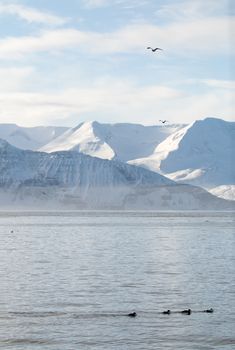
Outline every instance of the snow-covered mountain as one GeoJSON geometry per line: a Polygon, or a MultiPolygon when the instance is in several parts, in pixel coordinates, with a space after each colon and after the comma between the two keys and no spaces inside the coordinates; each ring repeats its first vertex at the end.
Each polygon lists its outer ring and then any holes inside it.
{"type": "Polygon", "coordinates": [[[197,121],[173,133],[157,146],[154,152],[151,156],[138,159],[131,161],[130,163],[161,173],[177,182],[193,184],[210,189],[219,186],[229,186],[235,184],[235,165],[234,161],[235,139],[235,122],[227,122],[220,119],[212,118],[206,118],[205,120],[197,121]]]}
{"type": "Polygon", "coordinates": [[[216,197],[197,187],[186,185],[180,185],[156,173],[141,168],[116,161],[110,161],[88,156],[74,151],[47,153],[22,150],[15,148],[5,141],[0,140],[0,207],[5,208],[10,207],[45,208],[104,209],[199,209],[233,209],[233,203],[216,197]]]}
{"type": "Polygon", "coordinates": [[[223,185],[213,188],[209,189],[209,192],[218,197],[223,198],[229,200],[235,200],[235,185],[223,185]]]}
{"type": "Polygon", "coordinates": [[[49,152],[68,150],[75,150],[86,154],[104,159],[115,159],[146,168],[152,171],[158,172],[176,181],[201,186],[207,189],[214,189],[213,193],[222,195],[226,192],[226,198],[233,198],[234,191],[231,191],[231,186],[235,184],[235,178],[234,163],[232,162],[235,138],[234,132],[235,128],[235,123],[229,122],[214,118],[207,118],[204,120],[196,121],[189,125],[175,125],[145,126],[137,124],[101,124],[97,122],[88,122],[80,124],[75,128],[70,129],[60,136],[41,148],[42,151],[49,152]],[[219,186],[225,186],[222,191],[215,189],[219,186]]]}
{"type": "Polygon", "coordinates": [[[235,167],[233,162],[235,145],[235,123],[213,118],[208,118],[204,120],[196,121],[189,125],[165,125],[145,126],[138,124],[121,123],[117,124],[103,124],[96,122],[84,122],[73,128],[40,127],[30,128],[23,128],[10,124],[0,124],[0,136],[11,144],[23,149],[39,150],[44,152],[51,153],[58,151],[74,151],[103,159],[116,160],[142,167],[161,174],[179,183],[186,183],[201,186],[218,196],[228,199],[235,199],[234,193],[235,179],[235,167]]]}
{"type": "Polygon", "coordinates": [[[85,154],[105,159],[117,159],[124,162],[134,159],[150,156],[153,153],[156,146],[172,133],[182,128],[185,125],[165,125],[145,126],[138,124],[130,124],[126,123],[114,124],[102,124],[95,121],[78,124],[80,125],[67,131],[56,139],[41,148],[40,150],[49,153],[57,151],[71,150],[78,151],[85,154]]]}
{"type": "Polygon", "coordinates": [[[27,127],[29,128],[17,126],[16,124],[0,124],[0,138],[6,140],[11,144],[19,148],[23,149],[36,150],[40,148],[51,141],[56,138],[67,130],[69,128],[63,127],[50,127],[52,126],[27,127]]]}

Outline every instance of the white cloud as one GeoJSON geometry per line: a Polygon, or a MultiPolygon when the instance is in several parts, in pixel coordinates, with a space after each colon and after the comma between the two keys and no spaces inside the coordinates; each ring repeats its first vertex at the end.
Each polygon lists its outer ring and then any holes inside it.
{"type": "MultiPolygon", "coordinates": [[[[205,93],[190,94],[191,86],[188,90],[187,82],[178,81],[179,90],[169,86],[139,86],[129,81],[112,79],[96,81],[96,74],[95,63],[87,77],[88,64],[84,64],[84,58],[98,60],[100,66],[102,60],[108,75],[111,67],[106,67],[107,60],[120,61],[129,58],[126,54],[143,55],[150,58],[150,64],[154,64],[152,58],[156,58],[158,70],[161,61],[161,68],[168,69],[170,64],[175,64],[175,70],[183,73],[180,79],[184,79],[184,73],[178,58],[184,55],[184,61],[189,56],[189,63],[199,58],[201,63],[205,57],[206,62],[205,69],[208,62],[208,55],[213,61],[214,55],[227,57],[234,52],[231,36],[234,17],[222,16],[209,17],[211,1],[196,1],[184,2],[187,7],[178,9],[173,22],[158,24],[141,23],[129,25],[113,31],[104,32],[84,31],[70,28],[53,30],[41,31],[36,35],[0,38],[0,59],[6,60],[6,65],[9,67],[9,61],[21,59],[20,64],[26,60],[30,62],[34,58],[29,55],[43,53],[56,54],[67,50],[72,53],[72,59],[78,55],[78,62],[72,66],[68,68],[69,54],[60,61],[55,56],[56,68],[51,72],[47,73],[39,66],[40,71],[36,71],[31,67],[17,67],[0,69],[0,122],[14,122],[26,125],[48,124],[61,122],[62,125],[66,118],[74,123],[78,122],[82,119],[98,119],[102,121],[121,121],[138,122],[151,124],[160,118],[165,118],[173,122],[188,122],[210,115],[231,119],[235,116],[231,90],[235,88],[233,81],[211,79],[191,79],[192,84],[196,83],[198,92],[203,83],[205,93]],[[57,79],[56,71],[61,66],[61,74],[58,79],[61,83],[61,91],[48,91],[57,79]],[[145,48],[149,45],[157,45],[164,48],[164,51],[154,54],[145,48]],[[81,70],[85,67],[83,76],[79,79],[75,79],[71,73],[72,69],[81,70]],[[84,81],[86,76],[89,81],[86,86],[77,86],[77,81],[84,81]],[[76,86],[72,89],[67,89],[62,86],[76,86]],[[187,20],[179,21],[181,15],[187,20]],[[91,80],[91,72],[95,72],[91,80]],[[119,54],[125,54],[121,58],[119,54]],[[48,74],[48,80],[44,75],[48,74]]],[[[48,19],[47,14],[40,12],[39,17],[27,14],[20,5],[13,5],[18,7],[11,11],[26,20],[56,25],[60,24],[60,17],[56,17],[59,21],[48,19]]],[[[108,6],[114,4],[125,4],[124,0],[96,0],[90,1],[90,6],[108,6]]],[[[165,13],[174,12],[173,4],[170,8],[165,5],[165,13]]],[[[132,2],[141,5],[142,0],[132,2]]],[[[177,87],[173,71],[172,79],[177,87]]],[[[210,75],[203,72],[206,77],[210,75]]],[[[126,1],[127,5],[132,1],[126,1]]]]}
{"type": "Polygon", "coordinates": [[[74,29],[66,29],[45,31],[36,36],[14,37],[5,38],[0,41],[0,58],[9,59],[18,58],[26,54],[41,52],[54,52],[71,48],[84,51],[91,54],[104,54],[127,53],[135,52],[141,54],[146,54],[146,45],[152,45],[156,44],[165,49],[163,54],[172,55],[186,56],[190,54],[211,55],[215,54],[224,55],[232,53],[234,46],[230,40],[231,30],[230,26],[234,22],[234,18],[222,17],[220,18],[214,18],[200,19],[195,21],[179,23],[177,22],[162,27],[154,25],[146,24],[130,25],[113,32],[102,33],[94,32],[85,32],[74,29]]]}
{"type": "Polygon", "coordinates": [[[208,79],[204,79],[199,81],[210,87],[222,89],[228,89],[230,90],[235,89],[235,81],[233,80],[226,80],[208,79]]]}
{"type": "Polygon", "coordinates": [[[144,88],[131,84],[127,81],[115,81],[111,80],[107,81],[101,80],[89,88],[85,87],[80,87],[52,93],[44,92],[38,92],[34,93],[28,92],[0,92],[0,122],[5,122],[11,118],[11,122],[15,121],[21,124],[30,125],[52,122],[61,119],[68,118],[76,114],[78,118],[82,117],[85,113],[102,114],[106,115],[109,114],[114,116],[118,113],[123,114],[127,117],[127,111],[130,115],[139,114],[141,110],[143,114],[147,106],[156,107],[159,102],[168,101],[178,96],[179,92],[173,89],[163,86],[149,86],[144,88]]]}
{"type": "Polygon", "coordinates": [[[127,8],[136,8],[136,7],[145,5],[149,3],[149,0],[83,0],[85,7],[92,9],[101,7],[105,7],[118,5],[122,5],[122,7],[127,8]]]}
{"type": "Polygon", "coordinates": [[[166,19],[175,20],[193,20],[201,18],[209,17],[219,15],[223,13],[229,13],[230,7],[230,0],[191,0],[189,1],[174,1],[174,2],[162,5],[156,12],[156,16],[157,15],[166,19]]]}
{"type": "Polygon", "coordinates": [[[37,23],[55,26],[60,26],[64,24],[68,21],[68,19],[53,15],[34,8],[28,7],[18,4],[6,4],[2,3],[4,4],[0,4],[0,15],[3,14],[8,14],[17,16],[26,21],[30,23],[36,22],[37,23]]]}
{"type": "Polygon", "coordinates": [[[118,81],[113,79],[109,79],[95,82],[90,88],[81,86],[76,88],[50,92],[36,92],[34,93],[25,91],[5,92],[0,92],[0,122],[14,122],[22,125],[57,124],[63,124],[65,120],[69,121],[74,124],[86,119],[97,119],[101,121],[137,122],[148,124],[153,124],[160,118],[165,118],[172,122],[184,122],[186,123],[209,116],[216,116],[232,120],[234,117],[234,105],[231,94],[225,90],[223,92],[219,89],[205,94],[201,93],[195,95],[165,86],[148,86],[144,87],[138,86],[128,81],[118,81]]]}
{"type": "Polygon", "coordinates": [[[93,8],[107,6],[105,5],[109,4],[109,0],[83,0],[84,5],[89,8],[93,8]]]}
{"type": "MultiPolygon", "coordinates": [[[[217,117],[228,120],[234,120],[234,103],[232,94],[228,92],[221,92],[221,90],[206,93],[190,94],[185,94],[183,98],[176,99],[172,101],[171,105],[167,109],[166,114],[168,114],[168,118],[173,118],[174,120],[178,118],[181,122],[185,121],[186,123],[198,119],[202,119],[206,117],[211,116],[217,117]]],[[[163,117],[167,117],[166,115],[163,117]]]]}
{"type": "Polygon", "coordinates": [[[0,83],[1,81],[0,88],[0,92],[6,92],[22,90],[23,86],[27,86],[28,80],[32,75],[34,71],[33,67],[7,67],[3,68],[0,68],[0,83]]]}
{"type": "Polygon", "coordinates": [[[44,32],[37,36],[26,36],[18,38],[12,37],[5,39],[0,40],[0,58],[8,58],[17,59],[22,56],[26,54],[42,52],[51,52],[75,46],[85,41],[86,37],[85,33],[72,29],[65,29],[63,30],[56,30],[44,32]]]}

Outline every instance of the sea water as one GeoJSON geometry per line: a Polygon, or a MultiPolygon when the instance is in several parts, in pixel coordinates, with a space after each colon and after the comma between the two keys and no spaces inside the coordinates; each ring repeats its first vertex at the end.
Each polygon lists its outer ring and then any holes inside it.
{"type": "Polygon", "coordinates": [[[235,334],[234,330],[235,318],[234,300],[235,286],[235,250],[234,213],[208,212],[102,212],[0,212],[0,348],[15,350],[105,350],[124,350],[173,349],[188,350],[235,349],[235,334]],[[183,315],[179,311],[189,308],[193,310],[191,315],[183,315]],[[195,312],[213,307],[214,313],[195,312]],[[164,316],[161,312],[168,309],[176,312],[164,316]],[[135,311],[138,317],[132,318],[125,315],[135,311]]]}

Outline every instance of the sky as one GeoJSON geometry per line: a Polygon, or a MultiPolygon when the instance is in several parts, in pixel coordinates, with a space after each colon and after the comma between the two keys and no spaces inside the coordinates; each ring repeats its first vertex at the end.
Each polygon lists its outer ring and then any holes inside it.
{"type": "Polygon", "coordinates": [[[159,124],[159,119],[166,119],[171,123],[189,123],[194,120],[215,117],[233,121],[235,114],[234,98],[235,84],[233,67],[235,47],[232,41],[234,34],[235,4],[233,0],[52,0],[0,0],[0,123],[15,123],[22,126],[51,125],[75,126],[83,121],[94,120],[105,123],[129,122],[150,125],[159,124]],[[163,48],[153,53],[147,46],[163,48]]]}

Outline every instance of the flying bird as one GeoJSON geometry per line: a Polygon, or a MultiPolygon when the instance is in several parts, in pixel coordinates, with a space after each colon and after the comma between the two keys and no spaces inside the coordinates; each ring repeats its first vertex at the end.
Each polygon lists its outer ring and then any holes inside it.
{"type": "Polygon", "coordinates": [[[153,53],[154,52],[158,50],[164,50],[162,49],[157,47],[157,48],[146,47],[148,48],[146,49],[151,49],[153,53]]]}
{"type": "Polygon", "coordinates": [[[163,124],[164,124],[168,122],[167,120],[158,120],[163,124]]]}

